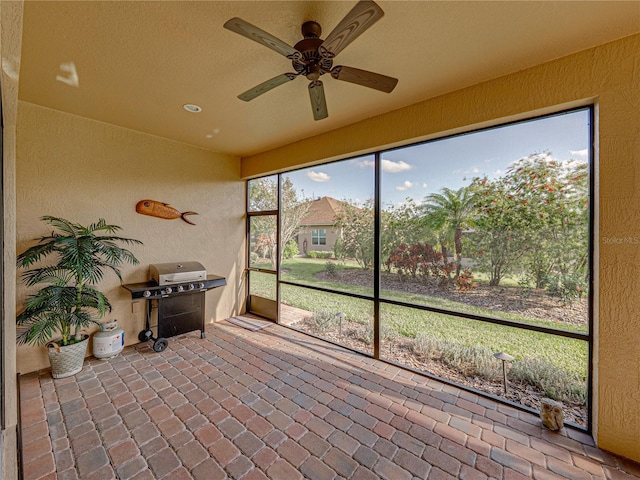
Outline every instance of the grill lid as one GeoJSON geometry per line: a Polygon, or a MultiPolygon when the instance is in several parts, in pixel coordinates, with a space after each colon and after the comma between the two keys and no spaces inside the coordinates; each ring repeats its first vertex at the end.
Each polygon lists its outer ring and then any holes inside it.
{"type": "Polygon", "coordinates": [[[194,261],[183,262],[156,264],[150,265],[150,274],[151,280],[155,282],[159,285],[163,285],[186,282],[203,281],[207,278],[206,270],[201,263],[194,261]]]}

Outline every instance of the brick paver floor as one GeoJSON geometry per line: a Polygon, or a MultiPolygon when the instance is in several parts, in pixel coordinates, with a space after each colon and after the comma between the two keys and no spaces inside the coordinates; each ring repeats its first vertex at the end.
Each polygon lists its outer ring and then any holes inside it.
{"type": "Polygon", "coordinates": [[[120,355],[108,360],[89,359],[82,372],[70,378],[53,380],[47,371],[21,377],[24,479],[187,479],[210,480],[229,478],[246,480],[347,479],[525,479],[639,479],[640,466],[600,451],[586,434],[566,428],[559,434],[546,430],[535,416],[326,343],[277,325],[253,333],[222,321],[207,328],[207,339],[201,340],[197,332],[169,339],[169,346],[163,353],[153,353],[149,343],[126,348],[120,355]]]}

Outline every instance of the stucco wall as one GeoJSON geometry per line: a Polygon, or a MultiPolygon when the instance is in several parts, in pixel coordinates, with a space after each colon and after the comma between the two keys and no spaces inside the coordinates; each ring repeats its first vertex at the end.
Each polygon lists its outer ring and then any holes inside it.
{"type": "Polygon", "coordinates": [[[18,478],[17,451],[17,400],[15,326],[15,226],[15,194],[16,129],[17,117],[23,10],[23,1],[0,2],[0,55],[2,59],[2,67],[1,72],[3,136],[2,155],[3,235],[2,294],[0,319],[4,322],[0,329],[0,354],[2,358],[2,371],[0,376],[3,384],[0,393],[0,407],[4,412],[4,424],[0,428],[0,477],[4,480],[13,480],[18,478]]]}
{"type": "MultiPolygon", "coordinates": [[[[243,279],[245,231],[244,204],[244,183],[240,178],[240,160],[236,157],[219,154],[103,123],[20,102],[18,111],[16,185],[17,251],[21,252],[32,244],[31,239],[49,232],[46,225],[38,219],[44,215],[60,216],[82,224],[92,223],[102,218],[123,228],[120,235],[141,240],[145,245],[131,247],[141,265],[123,267],[124,283],[148,281],[148,264],[192,260],[200,261],[210,273],[227,277],[228,286],[206,292],[206,322],[212,322],[237,313],[243,309],[244,283],[243,279]],[[169,203],[181,211],[192,210],[200,215],[189,217],[198,225],[192,226],[179,219],[165,220],[135,213],[135,205],[141,199],[152,199],[169,203]]],[[[113,304],[113,312],[104,319],[117,319],[124,330],[127,344],[138,343],[137,334],[144,328],[145,301],[132,302],[129,293],[121,287],[116,276],[111,274],[99,286],[113,304]]],[[[49,366],[44,347],[18,347],[17,362],[18,371],[24,373],[49,366]]],[[[18,312],[28,291],[19,283],[17,292],[18,312]]]]}
{"type": "Polygon", "coordinates": [[[298,235],[298,247],[300,254],[305,253],[304,248],[306,240],[306,252],[315,251],[333,251],[338,237],[337,231],[329,226],[319,226],[317,228],[326,230],[326,245],[313,245],[311,231],[316,228],[306,227],[302,229],[298,235]]]}
{"type": "Polygon", "coordinates": [[[596,107],[596,143],[595,306],[594,311],[596,346],[594,362],[596,379],[594,433],[600,447],[640,462],[640,316],[640,297],[637,278],[640,253],[640,244],[612,241],[608,239],[640,239],[640,94],[640,34],[629,37],[481,84],[432,99],[274,150],[242,160],[242,176],[250,177],[403,144],[559,110],[563,108],[594,103],[596,107]]]}

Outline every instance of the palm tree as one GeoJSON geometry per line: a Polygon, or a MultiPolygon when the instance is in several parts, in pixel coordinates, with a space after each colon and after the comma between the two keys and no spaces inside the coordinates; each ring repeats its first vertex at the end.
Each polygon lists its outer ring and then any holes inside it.
{"type": "Polygon", "coordinates": [[[439,237],[443,254],[446,260],[447,245],[453,243],[455,252],[456,266],[456,278],[460,275],[462,260],[462,233],[464,228],[470,226],[472,214],[475,204],[475,197],[471,190],[465,186],[455,191],[446,187],[439,193],[432,194],[426,197],[423,207],[427,224],[440,232],[439,237]]]}
{"type": "Polygon", "coordinates": [[[116,236],[121,227],[108,224],[102,219],[86,227],[58,217],[46,216],[41,219],[55,228],[51,234],[39,238],[39,242],[17,256],[17,266],[27,270],[21,275],[26,286],[45,285],[25,301],[25,310],[16,317],[20,334],[18,338],[19,343],[43,344],[58,332],[62,337],[60,345],[67,345],[82,340],[81,328],[89,326],[111,309],[111,305],[106,296],[94,287],[102,280],[106,271],[112,271],[122,281],[120,267],[125,263],[138,264],[137,260],[133,253],[117,244],[136,245],[143,243],[138,240],[116,236]],[[34,268],[30,268],[46,260],[53,262],[34,268]]]}

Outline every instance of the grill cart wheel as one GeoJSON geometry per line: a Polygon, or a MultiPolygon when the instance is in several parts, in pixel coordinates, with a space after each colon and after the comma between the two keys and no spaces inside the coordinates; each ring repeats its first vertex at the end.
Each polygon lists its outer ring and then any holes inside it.
{"type": "Polygon", "coordinates": [[[154,342],[153,347],[154,351],[159,353],[163,351],[167,348],[168,344],[168,343],[167,339],[163,338],[159,338],[154,342]]]}
{"type": "Polygon", "coordinates": [[[138,338],[140,342],[145,342],[152,338],[152,334],[151,330],[144,330],[139,333],[138,338]]]}

